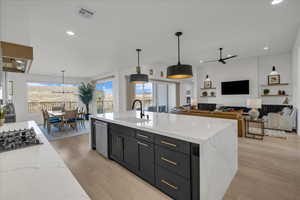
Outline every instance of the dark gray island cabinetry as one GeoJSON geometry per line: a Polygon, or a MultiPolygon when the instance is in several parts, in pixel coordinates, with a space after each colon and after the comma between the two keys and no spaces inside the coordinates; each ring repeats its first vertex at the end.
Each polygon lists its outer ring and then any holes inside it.
{"type": "MultiPolygon", "coordinates": [[[[108,125],[108,158],[117,162],[132,172],[174,199],[179,200],[199,200],[200,198],[199,194],[200,190],[199,179],[199,145],[149,132],[120,125],[106,122],[108,125]]],[[[97,147],[94,140],[95,137],[94,124],[99,119],[91,119],[92,127],[91,143],[93,148],[97,147]]]]}

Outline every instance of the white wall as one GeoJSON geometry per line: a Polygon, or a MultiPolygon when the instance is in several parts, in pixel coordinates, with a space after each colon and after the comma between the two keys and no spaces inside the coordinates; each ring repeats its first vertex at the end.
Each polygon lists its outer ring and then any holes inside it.
{"type": "MultiPolygon", "coordinates": [[[[2,29],[3,31],[2,24],[2,19],[3,21],[2,12],[3,14],[2,7],[2,0],[0,0],[0,41],[2,41],[2,29]]],[[[2,63],[2,59],[0,59],[0,86],[1,94],[2,92],[3,80],[2,75],[3,67],[2,63]]],[[[2,51],[0,47],[0,58],[2,57],[2,51]]],[[[0,93],[0,98],[2,98],[2,94],[1,95],[0,93]]]]}
{"type": "MultiPolygon", "coordinates": [[[[267,75],[272,71],[272,66],[276,66],[277,71],[281,74],[281,82],[292,83],[291,60],[291,54],[289,53],[284,54],[271,56],[256,57],[237,59],[230,60],[226,65],[216,63],[204,64],[198,68],[197,77],[198,75],[198,81],[195,81],[195,88],[197,88],[198,100],[200,102],[210,103],[214,103],[231,106],[246,106],[246,100],[250,98],[261,98],[260,95],[262,91],[261,85],[267,84],[267,75]],[[221,95],[221,82],[226,81],[235,81],[238,80],[250,80],[250,95],[221,95]],[[201,86],[203,89],[203,83],[207,74],[208,74],[213,83],[213,87],[217,87],[216,92],[216,98],[211,97],[209,98],[201,98],[202,93],[201,86]]],[[[268,104],[281,104],[286,97],[263,97],[263,103],[268,104]]],[[[292,85],[288,86],[283,89],[289,94],[292,94],[292,85]]],[[[270,88],[272,93],[277,93],[278,89],[282,89],[284,88],[270,88]]],[[[292,104],[292,96],[289,97],[292,104]]]]}
{"type": "MultiPolygon", "coordinates": [[[[295,41],[295,42],[292,54],[292,59],[293,63],[292,72],[294,81],[293,90],[294,100],[293,105],[298,109],[298,113],[299,115],[300,101],[299,103],[300,97],[300,91],[299,93],[300,85],[300,81],[298,80],[300,76],[300,28],[299,28],[296,40],[295,41]]],[[[298,121],[297,125],[298,129],[298,134],[300,134],[300,117],[298,117],[298,121]]]]}
{"type": "MultiPolygon", "coordinates": [[[[60,76],[56,76],[34,75],[29,74],[13,73],[8,73],[8,80],[10,80],[14,81],[14,95],[13,100],[15,107],[16,111],[17,121],[35,120],[38,123],[42,123],[42,114],[40,113],[30,113],[28,112],[27,91],[27,82],[32,82],[53,83],[61,83],[61,80],[62,81],[60,76]]],[[[67,83],[79,83],[88,81],[86,79],[76,78],[66,78],[65,81],[67,83]]]]}

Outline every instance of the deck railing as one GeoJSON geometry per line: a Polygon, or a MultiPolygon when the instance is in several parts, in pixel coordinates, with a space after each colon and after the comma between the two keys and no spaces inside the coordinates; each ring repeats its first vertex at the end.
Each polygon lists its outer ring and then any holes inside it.
{"type": "Polygon", "coordinates": [[[28,112],[32,113],[36,113],[41,112],[42,109],[49,110],[53,109],[51,108],[54,107],[59,107],[65,105],[65,109],[68,110],[76,109],[78,107],[79,103],[77,102],[73,102],[69,101],[71,102],[28,102],[28,112]]]}

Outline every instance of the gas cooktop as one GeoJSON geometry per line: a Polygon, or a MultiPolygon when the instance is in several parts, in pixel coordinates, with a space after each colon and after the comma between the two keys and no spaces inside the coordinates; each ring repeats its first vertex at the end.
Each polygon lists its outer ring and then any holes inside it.
{"type": "Polygon", "coordinates": [[[35,132],[33,128],[29,129],[11,130],[10,131],[0,132],[0,153],[2,152],[14,150],[22,148],[31,146],[36,145],[42,144],[42,143],[35,132]]]}

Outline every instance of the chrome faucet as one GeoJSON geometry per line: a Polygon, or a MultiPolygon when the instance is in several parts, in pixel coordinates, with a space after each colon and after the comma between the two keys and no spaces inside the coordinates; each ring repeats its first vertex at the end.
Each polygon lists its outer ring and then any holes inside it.
{"type": "Polygon", "coordinates": [[[142,101],[138,99],[137,99],[135,100],[134,100],[132,105],[132,109],[134,109],[136,101],[137,102],[139,102],[140,106],[140,112],[141,110],[140,116],[141,120],[145,115],[143,111],[142,101]]]}

